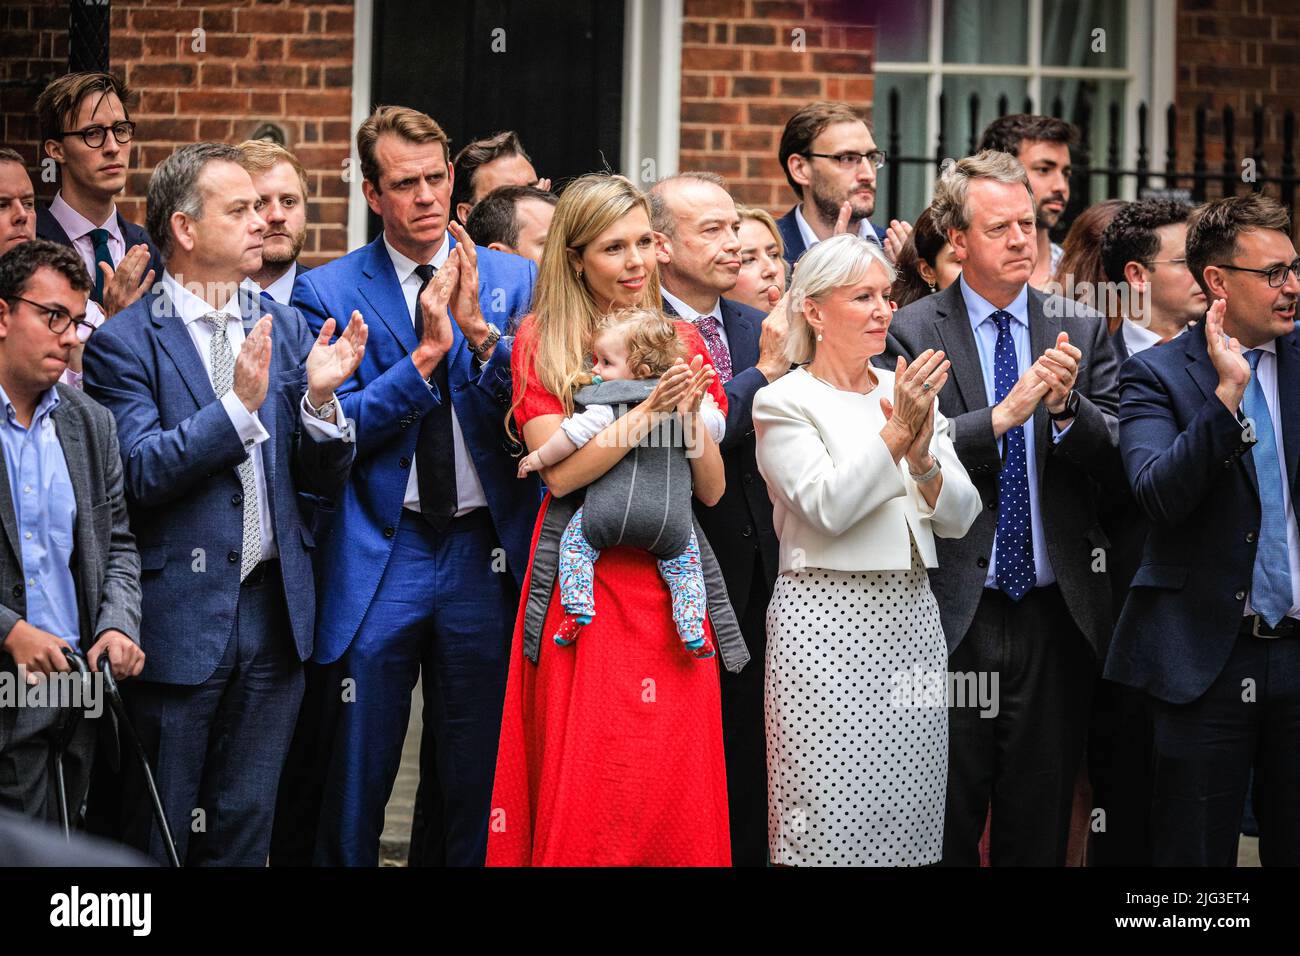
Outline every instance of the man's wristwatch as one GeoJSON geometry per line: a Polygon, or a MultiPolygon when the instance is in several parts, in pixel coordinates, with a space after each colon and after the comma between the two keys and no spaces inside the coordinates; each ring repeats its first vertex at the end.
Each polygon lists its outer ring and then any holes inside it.
{"type": "Polygon", "coordinates": [[[470,345],[470,351],[476,356],[481,357],[495,345],[501,337],[501,332],[493,323],[487,323],[488,334],[481,344],[477,347],[470,345]]]}
{"type": "Polygon", "coordinates": [[[1064,408],[1058,412],[1049,412],[1049,419],[1054,422],[1062,421],[1071,419],[1076,416],[1080,400],[1077,392],[1072,388],[1067,397],[1064,408]]]}
{"type": "Polygon", "coordinates": [[[336,405],[335,397],[332,395],[319,407],[314,407],[308,397],[306,404],[309,410],[314,417],[321,420],[326,421],[333,419],[336,405]]]}

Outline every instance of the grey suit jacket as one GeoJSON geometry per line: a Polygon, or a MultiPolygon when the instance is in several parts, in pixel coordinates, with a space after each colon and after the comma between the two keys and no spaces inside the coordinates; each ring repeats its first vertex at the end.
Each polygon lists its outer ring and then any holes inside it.
{"type": "MultiPolygon", "coordinates": [[[[129,526],[114,416],[78,390],[57,383],[59,403],[52,415],[72,483],[77,511],[74,532],[73,576],[77,595],[81,651],[89,651],[99,633],[114,628],[139,644],[141,596],[139,555],[129,526]]],[[[0,483],[0,523],[3,527],[3,540],[0,544],[0,636],[6,635],[26,613],[26,596],[15,510],[7,476],[0,483]]]]}
{"type": "MultiPolygon", "coordinates": [[[[1056,444],[1045,406],[1040,403],[1032,419],[1035,441],[1034,471],[1048,559],[1072,617],[1102,662],[1113,625],[1110,579],[1104,568],[1110,544],[1100,524],[1098,504],[1102,495],[1128,494],[1118,449],[1117,400],[1117,360],[1102,315],[1061,296],[1049,296],[1032,288],[1027,292],[1032,360],[1054,345],[1061,330],[1083,354],[1075,388],[1080,396],[1079,412],[1067,434],[1056,444]]],[[[958,282],[943,291],[923,298],[895,313],[885,350],[890,369],[900,353],[910,360],[927,348],[942,349],[952,363],[952,374],[939,396],[940,409],[951,421],[955,448],[986,506],[964,539],[937,539],[939,567],[930,571],[931,586],[937,598],[950,652],[958,646],[971,624],[983,592],[997,524],[998,478],[1003,462],[1003,442],[994,437],[987,392],[974,334],[958,282]]]]}

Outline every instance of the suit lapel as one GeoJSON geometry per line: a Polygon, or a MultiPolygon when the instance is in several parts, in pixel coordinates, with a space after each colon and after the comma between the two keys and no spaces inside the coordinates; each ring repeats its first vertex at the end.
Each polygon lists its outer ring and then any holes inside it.
{"type": "Polygon", "coordinates": [[[756,365],[759,355],[758,344],[760,329],[752,319],[744,315],[734,302],[723,298],[721,302],[721,309],[733,376],[739,372],[756,365]]]}
{"type": "Polygon", "coordinates": [[[407,353],[412,352],[418,344],[402,290],[391,259],[388,254],[381,235],[370,244],[370,255],[362,270],[363,278],[358,290],[370,306],[367,316],[377,316],[385,325],[407,353]]]}
{"type": "MultiPolygon", "coordinates": [[[[272,357],[268,372],[267,396],[256,416],[268,435],[268,439],[260,444],[268,494],[273,499],[272,489],[276,471],[276,435],[280,405],[278,398],[283,378],[279,354],[285,343],[283,339],[278,340],[273,331],[272,338],[272,357]]],[[[260,297],[241,286],[238,293],[241,319],[247,327],[250,322],[255,322],[267,311],[271,311],[275,321],[274,308],[263,309],[260,297]]],[[[301,396],[290,396],[290,403],[301,396]]]]}
{"type": "Polygon", "coordinates": [[[934,299],[938,316],[935,321],[936,329],[946,356],[952,362],[952,372],[967,412],[989,406],[987,388],[983,378],[981,362],[970,319],[958,283],[954,282],[934,299]]]}
{"type": "Polygon", "coordinates": [[[216,399],[211,382],[200,355],[176,307],[164,293],[148,296],[150,316],[156,328],[159,342],[171,359],[198,407],[201,408],[216,399]]]}
{"type": "MultiPolygon", "coordinates": [[[[1049,348],[1054,347],[1061,328],[1060,318],[1048,316],[1043,307],[1045,296],[1036,289],[1027,286],[1027,314],[1029,321],[1030,345],[1030,355],[1025,358],[1026,369],[1049,348]]],[[[1035,474],[1041,479],[1048,450],[1052,441],[1052,428],[1045,402],[1038,402],[1033,415],[1035,435],[1035,474]]]]}
{"type": "MultiPolygon", "coordinates": [[[[78,559],[78,583],[92,580],[95,569],[85,566],[86,562],[102,557],[101,549],[93,540],[93,509],[95,504],[89,478],[90,472],[89,452],[84,436],[84,423],[82,416],[72,413],[69,403],[62,401],[53,413],[56,433],[62,449],[73,490],[77,514],[74,531],[75,548],[78,559]]],[[[91,609],[81,608],[84,633],[87,614],[91,609]]],[[[78,603],[82,602],[83,588],[77,587],[78,603]]]]}
{"type": "Polygon", "coordinates": [[[73,247],[73,242],[56,218],[50,211],[48,205],[39,208],[37,215],[38,238],[44,238],[69,247],[73,247]]]}
{"type": "Polygon", "coordinates": [[[1295,488],[1297,477],[1297,465],[1300,460],[1300,344],[1294,332],[1277,340],[1278,376],[1278,403],[1288,479],[1291,486],[1295,488]]]}
{"type": "MultiPolygon", "coordinates": [[[[3,526],[4,533],[15,561],[20,568],[22,562],[16,518],[16,514],[13,503],[9,478],[7,472],[7,461],[0,454],[0,467],[4,473],[4,481],[0,483],[0,522],[3,526]]],[[[0,414],[8,414],[4,410],[0,408],[0,414]]]]}
{"type": "MultiPolygon", "coordinates": [[[[1208,354],[1204,324],[1200,323],[1179,337],[1179,341],[1186,339],[1188,359],[1187,371],[1201,392],[1204,398],[1217,401],[1215,394],[1218,384],[1218,375],[1208,354]]],[[[1249,454],[1241,454],[1239,460],[1248,472],[1252,489],[1258,494],[1258,479],[1253,456],[1249,454]]],[[[1171,347],[1173,343],[1157,347],[1164,348],[1171,347]]],[[[1279,383],[1279,395],[1282,387],[1279,383]]]]}

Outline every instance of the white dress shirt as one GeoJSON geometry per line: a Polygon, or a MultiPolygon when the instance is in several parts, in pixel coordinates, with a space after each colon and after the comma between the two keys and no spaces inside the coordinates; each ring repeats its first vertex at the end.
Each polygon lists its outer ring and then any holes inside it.
{"type": "MultiPolygon", "coordinates": [[[[212,326],[203,317],[215,311],[233,317],[226,325],[228,340],[233,354],[237,356],[245,338],[238,294],[234,295],[220,307],[214,307],[181,285],[168,270],[163,272],[164,291],[175,307],[175,314],[184,324],[199,354],[211,385],[212,375],[211,354],[212,326]]],[[[232,389],[221,397],[220,401],[245,448],[250,450],[258,499],[262,554],[261,561],[278,557],[262,455],[251,451],[269,437],[256,412],[250,412],[232,389]]],[[[342,433],[335,423],[322,421],[309,413],[305,391],[299,408],[302,423],[315,440],[330,440],[340,438],[342,433]]],[[[336,416],[342,415],[336,402],[336,416]]]]}
{"type": "Polygon", "coordinates": [[[698,326],[698,318],[703,315],[710,315],[716,320],[718,332],[723,345],[729,350],[729,342],[726,332],[721,312],[720,298],[716,300],[711,310],[705,313],[700,313],[665,289],[661,287],[661,293],[681,319],[692,323],[698,326]]]}
{"type": "MultiPolygon", "coordinates": [[[[485,494],[468,451],[453,403],[451,410],[456,481],[457,485],[457,516],[463,515],[475,508],[488,505],[485,494]]],[[[422,282],[415,270],[420,264],[410,259],[395,249],[384,236],[384,243],[393,265],[405,300],[410,320],[414,328],[417,299],[422,282]]],[[[420,505],[416,465],[413,460],[410,470],[403,504],[405,508],[420,513],[420,505]]],[[[437,269],[446,262],[451,249],[449,237],[445,235],[443,243],[427,264],[437,269]]],[[[443,395],[440,400],[451,404],[451,395],[443,395]]]]}
{"type": "Polygon", "coordinates": [[[935,428],[930,451],[942,464],[942,486],[932,509],[911,476],[905,458],[895,462],[880,433],[885,423],[880,399],[893,399],[894,373],[874,368],[879,385],[866,395],[836,388],[800,367],[756,392],[753,402],[757,462],[773,503],[773,522],[779,541],[779,565],[781,572],[809,568],[848,571],[903,570],[910,568],[912,539],[927,567],[938,566],[934,537],[963,537],[978,515],[983,504],[952,444],[949,421],[935,408],[935,428]]]}
{"type": "MultiPolygon", "coordinates": [[[[1286,411],[1279,413],[1279,402],[1276,340],[1271,340],[1257,348],[1262,352],[1257,368],[1259,383],[1273,423],[1287,527],[1287,541],[1292,590],[1292,604],[1287,616],[1300,618],[1300,538],[1287,470],[1282,423],[1282,416],[1286,411]]],[[[1255,613],[1248,597],[1243,613],[1248,616],[1255,613]]],[[[1300,410],[1293,410],[1299,415],[1300,410]]]]}
{"type": "MultiPolygon", "coordinates": [[[[67,235],[91,278],[92,289],[100,272],[96,262],[93,240],[90,235],[92,230],[102,228],[109,233],[108,243],[110,254],[115,264],[120,262],[126,251],[125,239],[119,227],[115,205],[105,223],[95,224],[72,208],[63,198],[60,191],[51,202],[48,210],[67,235]]],[[[99,305],[88,299],[86,319],[89,325],[78,327],[77,334],[82,344],[88,339],[92,331],[104,322],[104,313],[99,305]]],[[[82,374],[67,369],[60,380],[73,387],[81,388],[82,374]]]]}
{"type": "MultiPolygon", "coordinates": [[[[1158,333],[1154,332],[1148,327],[1140,325],[1125,317],[1121,325],[1123,340],[1130,355],[1136,354],[1156,345],[1161,344],[1162,340],[1158,333]]],[[[1174,336],[1174,339],[1185,331],[1185,327],[1174,336]]]]}
{"type": "Polygon", "coordinates": [[[279,304],[291,305],[292,290],[299,271],[296,261],[285,273],[264,288],[259,286],[259,291],[267,293],[279,304]]]}
{"type": "MultiPolygon", "coordinates": [[[[811,228],[802,214],[802,203],[795,206],[795,216],[796,224],[804,240],[806,251],[822,241],[811,228]]],[[[858,234],[862,238],[875,243],[879,246],[881,242],[869,220],[863,219],[859,221],[858,234]]]]}

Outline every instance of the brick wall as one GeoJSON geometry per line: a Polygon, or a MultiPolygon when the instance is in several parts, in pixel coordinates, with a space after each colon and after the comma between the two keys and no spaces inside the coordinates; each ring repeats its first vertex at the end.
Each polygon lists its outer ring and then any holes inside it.
{"type": "MultiPolygon", "coordinates": [[[[123,76],[138,98],[131,117],[139,124],[128,187],[119,203],[125,216],[143,222],[143,195],[152,168],[177,146],[203,139],[239,143],[265,121],[275,122],[286,133],[286,144],[309,170],[309,234],[303,257],[307,265],[327,261],[346,250],[347,188],[341,173],[349,153],[354,13],[351,4],[282,0],[113,0],[111,8],[111,70],[123,76]]],[[[32,106],[45,78],[67,70],[67,2],[11,2],[1,11],[0,80],[29,79],[28,86],[5,86],[0,94],[5,144],[17,148],[35,164],[39,147],[32,106]]],[[[53,195],[54,184],[36,183],[41,196],[53,195]]]]}
{"type": "MultiPolygon", "coordinates": [[[[1222,109],[1226,104],[1234,108],[1236,168],[1240,176],[1240,159],[1252,155],[1254,108],[1259,104],[1265,111],[1263,162],[1267,175],[1281,175],[1283,116],[1287,109],[1300,113],[1300,7],[1294,0],[1178,0],[1176,42],[1176,102],[1178,106],[1178,166],[1189,170],[1193,163],[1195,110],[1202,103],[1210,108],[1206,129],[1206,159],[1212,173],[1220,171],[1224,155],[1222,109]]],[[[1211,181],[1207,194],[1212,198],[1220,195],[1220,184],[1211,181]]],[[[1279,186],[1265,186],[1266,193],[1279,197],[1279,186]]],[[[1164,157],[1153,157],[1156,167],[1164,169],[1164,157]]]]}
{"type": "Polygon", "coordinates": [[[685,0],[682,54],[680,168],[706,168],[727,177],[736,199],[782,214],[795,202],[776,156],[781,131],[791,114],[807,102],[818,99],[841,99],[869,108],[873,94],[873,30],[865,24],[860,4],[830,3],[817,0],[685,0]],[[804,40],[803,50],[794,49],[796,39],[804,40]]]}

